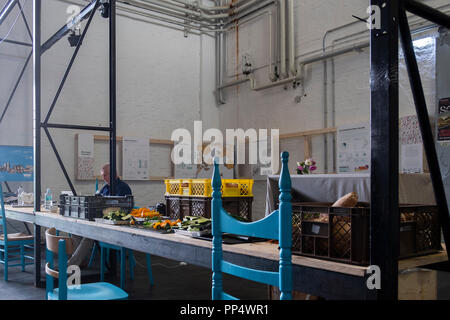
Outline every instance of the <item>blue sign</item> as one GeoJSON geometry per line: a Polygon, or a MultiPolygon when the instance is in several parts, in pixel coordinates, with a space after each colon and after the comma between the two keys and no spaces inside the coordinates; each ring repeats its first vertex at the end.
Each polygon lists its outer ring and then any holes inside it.
{"type": "Polygon", "coordinates": [[[33,181],[33,147],[17,146],[0,146],[0,181],[33,181]]]}

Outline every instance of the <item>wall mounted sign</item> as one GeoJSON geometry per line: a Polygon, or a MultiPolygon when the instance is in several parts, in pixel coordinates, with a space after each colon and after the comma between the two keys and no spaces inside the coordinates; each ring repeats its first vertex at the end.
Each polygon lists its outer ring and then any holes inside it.
{"type": "Polygon", "coordinates": [[[0,181],[33,181],[33,147],[23,146],[0,146],[0,181]]]}

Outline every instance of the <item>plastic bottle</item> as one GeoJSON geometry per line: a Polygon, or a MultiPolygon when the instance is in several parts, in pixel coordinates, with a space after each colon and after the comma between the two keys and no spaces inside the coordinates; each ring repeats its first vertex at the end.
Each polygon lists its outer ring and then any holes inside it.
{"type": "Polygon", "coordinates": [[[24,190],[22,186],[21,185],[18,189],[17,194],[17,198],[18,204],[19,206],[23,206],[24,204],[23,196],[24,190]]]}
{"type": "Polygon", "coordinates": [[[46,195],[45,193],[44,208],[47,210],[51,210],[52,204],[52,193],[50,189],[51,188],[47,188],[46,195]]]}

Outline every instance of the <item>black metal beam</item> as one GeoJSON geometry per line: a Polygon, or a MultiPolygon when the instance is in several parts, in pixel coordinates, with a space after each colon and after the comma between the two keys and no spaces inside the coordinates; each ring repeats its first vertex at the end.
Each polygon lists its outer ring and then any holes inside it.
{"type": "Polygon", "coordinates": [[[0,117],[0,123],[1,123],[9,107],[12,100],[19,85],[27,67],[30,60],[33,52],[31,51],[27,58],[19,76],[9,97],[5,107],[0,117]]]}
{"type": "Polygon", "coordinates": [[[18,2],[18,0],[11,0],[7,1],[0,12],[0,25],[3,23],[15,6],[18,2]]]}
{"type": "Polygon", "coordinates": [[[24,22],[27,32],[28,33],[31,40],[31,41],[33,40],[32,33],[29,27],[28,22],[25,15],[22,7],[20,3],[20,1],[18,1],[17,4],[20,10],[20,13],[24,22]]]}
{"type": "Polygon", "coordinates": [[[370,250],[370,264],[379,266],[381,273],[381,288],[377,292],[377,298],[383,300],[398,300],[398,270],[400,218],[398,208],[399,153],[398,148],[399,91],[398,82],[398,28],[397,21],[399,0],[371,0],[371,5],[380,7],[381,29],[371,29],[371,184],[370,250]]]}
{"type": "Polygon", "coordinates": [[[116,87],[116,50],[116,0],[110,0],[109,13],[109,54],[110,84],[109,88],[110,98],[110,107],[109,109],[110,117],[110,184],[111,195],[115,195],[117,165],[116,160],[116,143],[117,145],[116,136],[116,100],[117,96],[116,87]]]}
{"type": "Polygon", "coordinates": [[[43,53],[53,46],[53,45],[70,32],[72,27],[75,25],[88,18],[90,13],[97,8],[97,0],[94,0],[81,11],[79,15],[74,18],[70,23],[66,24],[61,28],[43,44],[41,49],[42,53],[43,53]]]}
{"type": "Polygon", "coordinates": [[[93,18],[96,9],[98,5],[98,0],[96,0],[94,8],[91,13],[89,17],[88,21],[82,34],[78,42],[75,50],[71,58],[68,66],[65,72],[61,82],[47,114],[46,119],[45,117],[44,123],[47,123],[56,104],[70,72],[74,62],[77,56],[82,43],[86,35],[93,18]]]}
{"type": "Polygon", "coordinates": [[[399,26],[401,37],[401,41],[404,53],[410,83],[422,136],[423,143],[428,163],[435,196],[435,200],[438,207],[439,215],[439,221],[443,231],[444,238],[447,248],[450,248],[450,219],[447,200],[441,174],[440,167],[435,145],[431,126],[425,97],[418,66],[413,45],[410,28],[408,22],[405,8],[401,6],[399,17],[399,26]]]}
{"type": "Polygon", "coordinates": [[[91,126],[77,125],[61,124],[45,123],[41,123],[41,127],[45,129],[46,128],[53,128],[79,130],[98,131],[109,132],[111,128],[107,127],[101,127],[91,126]]]}
{"type": "Polygon", "coordinates": [[[19,41],[6,39],[4,38],[0,38],[0,42],[2,42],[20,45],[31,47],[34,46],[30,43],[27,43],[19,41]]]}
{"type": "Polygon", "coordinates": [[[447,28],[450,29],[450,16],[447,15],[429,6],[414,0],[403,0],[402,2],[406,10],[412,13],[425,19],[447,28]]]}
{"type": "MultiPolygon", "coordinates": [[[[41,54],[41,0],[33,0],[33,117],[34,121],[33,126],[34,174],[34,211],[41,211],[41,137],[41,54]]],[[[34,267],[35,286],[38,287],[41,285],[41,254],[40,239],[41,231],[40,226],[34,224],[34,230],[35,238],[34,245],[35,269],[34,267]]]]}
{"type": "Polygon", "coordinates": [[[75,196],[77,195],[76,191],[64,165],[64,164],[61,158],[54,142],[49,132],[47,127],[44,127],[44,130],[50,143],[59,164],[67,181],[72,192],[75,196]]]}

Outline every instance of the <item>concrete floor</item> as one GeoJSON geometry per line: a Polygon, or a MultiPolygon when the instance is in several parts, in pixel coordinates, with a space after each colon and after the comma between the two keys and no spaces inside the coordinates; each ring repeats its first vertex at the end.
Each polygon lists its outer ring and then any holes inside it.
{"type": "MultiPolygon", "coordinates": [[[[191,265],[182,265],[178,262],[155,256],[152,256],[152,267],[155,284],[150,286],[147,273],[145,254],[134,252],[137,264],[135,268],[135,280],[130,280],[128,271],[124,290],[128,292],[130,300],[211,300],[211,270],[191,265]]],[[[0,300],[45,300],[45,288],[35,288],[33,284],[33,266],[27,266],[26,271],[21,273],[20,267],[9,269],[9,282],[3,281],[4,268],[0,266],[0,300]]],[[[268,296],[268,290],[266,285],[261,284],[234,277],[224,274],[224,287],[227,292],[243,299],[267,300],[268,296]]],[[[82,271],[82,283],[94,282],[99,281],[99,256],[97,256],[92,267],[82,271]]],[[[119,285],[119,274],[115,277],[107,274],[104,281],[119,285]]],[[[45,279],[44,268],[44,263],[42,263],[42,279],[45,279]]]]}

